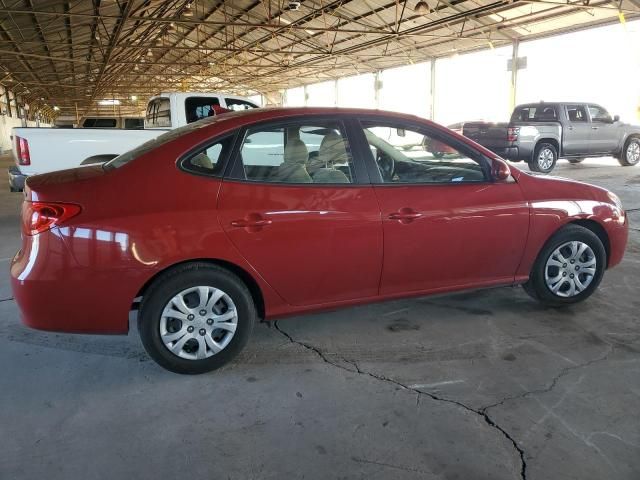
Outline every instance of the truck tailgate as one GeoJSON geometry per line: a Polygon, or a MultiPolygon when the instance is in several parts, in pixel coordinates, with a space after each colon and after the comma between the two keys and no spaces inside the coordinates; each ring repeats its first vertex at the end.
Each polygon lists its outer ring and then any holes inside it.
{"type": "Polygon", "coordinates": [[[463,129],[463,135],[469,138],[483,146],[490,149],[504,148],[510,145],[507,138],[508,130],[508,123],[469,122],[465,122],[463,129]]]}

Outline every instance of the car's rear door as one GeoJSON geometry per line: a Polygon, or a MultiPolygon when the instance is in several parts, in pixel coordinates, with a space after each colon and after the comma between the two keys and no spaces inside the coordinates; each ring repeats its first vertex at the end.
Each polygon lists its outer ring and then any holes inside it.
{"type": "Polygon", "coordinates": [[[384,236],[384,257],[381,290],[382,295],[432,291],[507,283],[513,280],[525,246],[529,223],[529,208],[516,181],[495,182],[491,181],[488,160],[460,141],[438,131],[430,131],[428,126],[378,118],[362,118],[365,146],[363,156],[368,159],[372,180],[378,175],[374,189],[381,206],[384,236]],[[449,146],[449,152],[441,158],[435,157],[422,146],[434,139],[449,146]],[[406,145],[415,145],[407,150],[406,145]]]}
{"type": "Polygon", "coordinates": [[[232,169],[223,182],[218,202],[219,219],[230,240],[257,271],[290,305],[309,305],[343,301],[377,296],[382,264],[382,227],[379,207],[365,168],[353,160],[346,123],[339,119],[306,116],[299,119],[261,124],[247,128],[242,134],[232,169]]]}
{"type": "Polygon", "coordinates": [[[565,106],[564,113],[566,120],[563,132],[562,144],[563,146],[563,154],[570,155],[587,155],[593,152],[590,141],[592,129],[592,126],[587,113],[585,105],[579,104],[569,104],[565,106]]]}

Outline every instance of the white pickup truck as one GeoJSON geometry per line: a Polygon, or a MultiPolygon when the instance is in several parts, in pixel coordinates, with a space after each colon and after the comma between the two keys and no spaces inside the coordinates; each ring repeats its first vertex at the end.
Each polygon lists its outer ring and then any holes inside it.
{"type": "Polygon", "coordinates": [[[106,128],[55,129],[49,128],[14,128],[12,133],[13,145],[13,153],[16,165],[9,168],[9,183],[11,191],[22,191],[27,176],[76,167],[85,164],[105,162],[171,129],[179,127],[216,114],[222,109],[239,110],[259,107],[246,98],[218,93],[162,93],[151,98],[147,105],[144,129],[133,130],[106,128]]]}

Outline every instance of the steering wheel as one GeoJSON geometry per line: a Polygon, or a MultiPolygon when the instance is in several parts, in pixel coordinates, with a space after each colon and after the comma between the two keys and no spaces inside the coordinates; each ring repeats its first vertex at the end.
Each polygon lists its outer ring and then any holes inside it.
{"type": "Polygon", "coordinates": [[[381,174],[384,181],[391,182],[393,178],[395,171],[395,161],[392,156],[385,153],[380,149],[377,149],[376,157],[376,161],[381,174]]]}

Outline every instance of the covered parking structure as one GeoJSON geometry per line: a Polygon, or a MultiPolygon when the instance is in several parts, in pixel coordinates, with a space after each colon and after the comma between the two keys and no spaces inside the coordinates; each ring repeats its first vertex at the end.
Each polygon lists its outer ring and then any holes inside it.
{"type": "MultiPolygon", "coordinates": [[[[21,325],[7,276],[0,277],[0,362],[6,366],[0,378],[0,478],[174,478],[186,475],[210,478],[344,478],[637,479],[640,475],[639,377],[640,345],[637,292],[640,257],[640,175],[636,167],[622,169],[606,158],[559,166],[557,174],[607,187],[623,199],[631,224],[629,245],[622,265],[607,273],[601,289],[588,302],[565,309],[544,308],[512,288],[388,302],[258,325],[250,347],[232,364],[208,376],[174,376],[149,361],[133,329],[128,337],[71,336],[35,331],[21,325]]],[[[640,97],[640,4],[638,0],[604,1],[516,0],[342,1],[68,0],[4,0],[0,5],[0,146],[7,153],[12,126],[49,126],[65,118],[75,124],[81,115],[142,115],[148,97],[162,91],[221,91],[246,96],[263,105],[354,106],[405,111],[446,124],[468,120],[505,120],[516,103],[543,100],[598,101],[629,122],[638,121],[640,97]]],[[[0,267],[5,270],[21,243],[18,211],[23,196],[0,189],[0,267]]],[[[14,161],[6,154],[2,166],[14,161]]]]}

